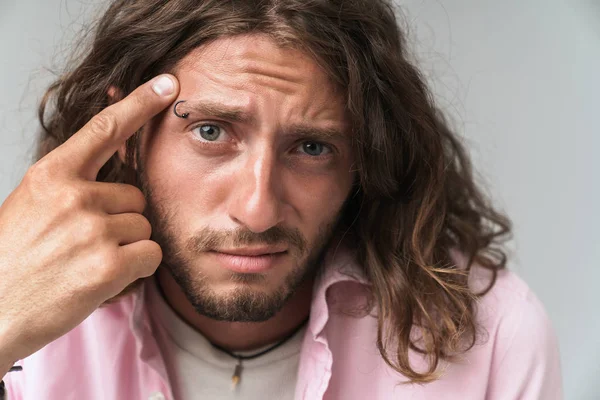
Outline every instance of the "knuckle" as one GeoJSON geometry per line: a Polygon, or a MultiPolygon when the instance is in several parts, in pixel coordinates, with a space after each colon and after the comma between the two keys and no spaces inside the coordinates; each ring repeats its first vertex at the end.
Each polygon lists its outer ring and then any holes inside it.
{"type": "Polygon", "coordinates": [[[83,275],[81,279],[85,284],[85,290],[95,291],[105,289],[110,283],[114,281],[116,274],[118,270],[115,251],[105,248],[92,254],[86,259],[88,267],[81,271],[83,275]]]}
{"type": "Polygon", "coordinates": [[[151,236],[152,232],[152,228],[150,223],[146,217],[140,215],[139,224],[142,234],[145,239],[149,239],[151,236]]]}
{"type": "Polygon", "coordinates": [[[115,282],[121,278],[122,268],[120,268],[120,264],[118,255],[116,251],[106,250],[96,258],[94,269],[97,271],[96,275],[98,284],[103,285],[115,282]]]}
{"type": "Polygon", "coordinates": [[[131,107],[137,109],[142,109],[147,108],[150,104],[152,97],[148,96],[146,91],[137,91],[131,94],[133,95],[129,97],[131,107]]]}
{"type": "Polygon", "coordinates": [[[139,205],[140,211],[140,212],[144,210],[146,206],[146,199],[143,193],[140,189],[134,187],[134,198],[138,205],[139,205]]]}
{"type": "Polygon", "coordinates": [[[36,185],[40,184],[44,186],[47,186],[49,182],[49,178],[53,175],[51,163],[44,159],[43,159],[30,166],[25,175],[23,180],[26,185],[36,185]]]}
{"type": "Polygon", "coordinates": [[[90,121],[89,127],[90,131],[94,136],[98,136],[111,138],[111,137],[115,136],[118,130],[118,122],[116,116],[112,113],[108,111],[103,111],[93,117],[90,121]]]}
{"type": "Polygon", "coordinates": [[[126,189],[127,197],[135,210],[141,213],[145,208],[146,204],[146,200],[144,195],[140,189],[133,186],[128,185],[124,188],[126,189]]]}
{"type": "Polygon", "coordinates": [[[57,192],[57,200],[62,206],[65,209],[72,211],[79,209],[86,208],[88,204],[89,200],[84,192],[76,188],[65,185],[57,192]]]}
{"type": "Polygon", "coordinates": [[[100,238],[105,238],[108,234],[108,228],[105,222],[101,218],[97,217],[93,217],[89,218],[82,218],[78,224],[76,233],[78,238],[83,241],[87,243],[91,243],[95,242],[100,238]]]}
{"type": "Polygon", "coordinates": [[[147,248],[144,255],[143,254],[144,260],[140,264],[140,273],[142,277],[146,277],[152,275],[156,270],[160,264],[163,256],[161,247],[155,242],[149,241],[147,248]]]}

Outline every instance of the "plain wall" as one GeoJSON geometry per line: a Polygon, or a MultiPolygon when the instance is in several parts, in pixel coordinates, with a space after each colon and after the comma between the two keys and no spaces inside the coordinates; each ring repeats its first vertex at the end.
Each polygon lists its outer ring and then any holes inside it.
{"type": "MultiPolygon", "coordinates": [[[[600,202],[600,156],[600,120],[597,116],[600,110],[600,2],[595,0],[576,0],[565,2],[551,0],[505,1],[480,0],[412,1],[399,2],[405,7],[404,23],[410,27],[411,42],[442,108],[451,115],[457,129],[469,144],[475,163],[497,204],[510,214],[515,224],[514,257],[510,266],[526,280],[545,304],[560,339],[566,399],[600,399],[600,322],[596,289],[599,281],[600,235],[600,214],[596,208],[600,202]]],[[[54,67],[69,52],[71,39],[85,21],[91,2],[51,0],[0,0],[0,202],[4,199],[18,183],[28,164],[37,126],[35,115],[37,103],[52,75],[43,67],[54,67]]]]}

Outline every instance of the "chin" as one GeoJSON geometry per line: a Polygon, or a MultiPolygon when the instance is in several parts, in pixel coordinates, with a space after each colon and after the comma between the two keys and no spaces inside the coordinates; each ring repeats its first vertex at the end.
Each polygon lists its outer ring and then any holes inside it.
{"type": "Polygon", "coordinates": [[[233,271],[224,267],[210,258],[198,257],[185,263],[168,263],[168,270],[196,311],[200,314],[216,320],[235,322],[260,322],[268,320],[284,307],[311,274],[310,264],[305,262],[298,264],[289,258],[284,262],[280,263],[265,271],[259,272],[243,272],[233,271]]]}
{"type": "Polygon", "coordinates": [[[299,270],[290,271],[282,276],[275,277],[270,273],[238,273],[229,271],[223,275],[222,270],[216,276],[210,276],[192,273],[193,267],[185,272],[172,274],[184,293],[187,299],[198,313],[216,320],[234,322],[262,322],[271,318],[284,307],[304,280],[304,274],[299,270]]]}
{"type": "Polygon", "coordinates": [[[260,322],[265,321],[273,317],[276,313],[282,309],[293,293],[289,290],[272,290],[268,291],[263,288],[259,288],[255,283],[237,283],[225,290],[213,290],[208,287],[201,291],[193,293],[188,297],[196,311],[200,314],[216,320],[235,322],[260,322]]]}

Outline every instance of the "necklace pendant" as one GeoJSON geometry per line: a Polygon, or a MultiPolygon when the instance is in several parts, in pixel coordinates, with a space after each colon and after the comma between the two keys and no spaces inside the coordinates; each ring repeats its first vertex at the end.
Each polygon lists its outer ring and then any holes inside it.
{"type": "Polygon", "coordinates": [[[234,371],[232,378],[232,385],[231,390],[234,391],[239,383],[241,379],[241,374],[243,369],[242,364],[242,360],[238,358],[238,363],[235,368],[234,371]]]}

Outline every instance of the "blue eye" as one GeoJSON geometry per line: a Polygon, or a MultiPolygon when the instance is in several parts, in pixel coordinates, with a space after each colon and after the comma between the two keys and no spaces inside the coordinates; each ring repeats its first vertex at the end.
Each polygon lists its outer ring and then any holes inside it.
{"type": "Polygon", "coordinates": [[[204,124],[194,128],[192,131],[198,135],[203,139],[207,141],[216,141],[221,135],[221,128],[218,126],[210,124],[204,124]]]}
{"type": "Polygon", "coordinates": [[[331,151],[327,146],[321,143],[310,141],[302,143],[301,147],[303,152],[311,156],[318,156],[323,155],[324,151],[326,154],[331,151]]]}

